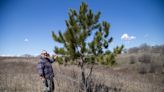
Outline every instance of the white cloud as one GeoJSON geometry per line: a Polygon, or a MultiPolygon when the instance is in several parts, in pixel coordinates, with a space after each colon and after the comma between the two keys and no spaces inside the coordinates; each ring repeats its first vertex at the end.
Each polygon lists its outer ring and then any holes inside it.
{"type": "Polygon", "coordinates": [[[130,41],[136,39],[136,37],[134,36],[129,36],[129,35],[125,33],[125,35],[124,33],[121,37],[122,40],[126,41],[130,41]]]}
{"type": "Polygon", "coordinates": [[[30,39],[26,38],[25,37],[24,42],[28,42],[29,40],[30,39]]]}

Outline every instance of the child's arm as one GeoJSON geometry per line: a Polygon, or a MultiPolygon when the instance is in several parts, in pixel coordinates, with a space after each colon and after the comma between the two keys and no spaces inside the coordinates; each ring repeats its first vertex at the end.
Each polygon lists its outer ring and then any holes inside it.
{"type": "Polygon", "coordinates": [[[39,62],[37,66],[38,74],[39,72],[40,77],[44,77],[44,73],[43,69],[44,67],[43,62],[39,62]]]}
{"type": "Polygon", "coordinates": [[[57,60],[57,55],[54,55],[52,59],[50,59],[50,63],[56,62],[57,61],[56,58],[57,60]]]}

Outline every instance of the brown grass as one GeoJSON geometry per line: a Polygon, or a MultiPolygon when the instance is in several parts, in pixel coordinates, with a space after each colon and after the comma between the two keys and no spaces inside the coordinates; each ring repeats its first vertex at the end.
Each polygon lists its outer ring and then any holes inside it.
{"type": "MultiPolygon", "coordinates": [[[[127,67],[130,65],[136,67],[137,63],[131,65],[131,64],[123,62],[120,61],[118,65],[112,68],[102,66],[98,65],[94,66],[92,78],[92,82],[93,92],[163,92],[164,90],[164,78],[163,74],[148,73],[143,75],[133,71],[132,68],[127,67]],[[125,64],[120,64],[123,63],[125,64]]],[[[38,58],[20,58],[12,57],[14,58],[1,57],[0,60],[0,92],[41,92],[42,88],[42,82],[39,77],[36,70],[36,65],[38,61],[38,58]]],[[[56,74],[54,79],[55,81],[55,92],[79,92],[80,87],[79,83],[80,77],[80,68],[74,65],[67,65],[67,66],[55,64],[54,63],[53,66],[55,73],[56,74]]],[[[86,71],[90,72],[89,71],[89,67],[91,66],[86,66],[86,71]]],[[[124,58],[120,56],[119,58],[124,58]]]]}

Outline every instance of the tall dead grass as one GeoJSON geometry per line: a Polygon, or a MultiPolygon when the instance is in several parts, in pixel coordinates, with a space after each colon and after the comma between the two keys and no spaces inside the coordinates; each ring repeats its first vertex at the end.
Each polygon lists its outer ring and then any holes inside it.
{"type": "MultiPolygon", "coordinates": [[[[127,71],[123,69],[115,70],[111,68],[100,66],[95,66],[93,70],[93,74],[90,81],[92,87],[91,92],[163,92],[164,90],[164,86],[160,83],[156,82],[155,84],[154,82],[160,79],[159,76],[155,75],[151,75],[149,76],[154,76],[149,78],[153,78],[151,79],[148,78],[149,75],[143,75],[138,74],[128,71],[130,72],[124,72],[127,71]]],[[[0,92],[42,92],[42,82],[37,73],[36,69],[36,65],[38,61],[38,58],[2,58],[1,56],[0,61],[0,92]]],[[[81,92],[80,87],[80,68],[74,65],[66,65],[68,66],[58,65],[56,62],[53,66],[55,73],[55,79],[54,77],[55,85],[55,92],[81,92]]],[[[89,67],[91,66],[86,66],[86,73],[89,73],[89,67]]]]}

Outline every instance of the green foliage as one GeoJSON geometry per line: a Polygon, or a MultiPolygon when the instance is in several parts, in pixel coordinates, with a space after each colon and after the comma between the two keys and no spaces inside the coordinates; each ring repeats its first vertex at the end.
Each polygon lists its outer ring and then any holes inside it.
{"type": "Polygon", "coordinates": [[[59,64],[63,64],[63,60],[62,57],[57,57],[57,60],[59,64]]]}
{"type": "Polygon", "coordinates": [[[113,40],[113,38],[108,36],[110,35],[109,34],[110,24],[106,21],[99,22],[99,19],[101,14],[100,12],[94,13],[93,12],[91,9],[89,9],[87,4],[83,2],[80,7],[80,9],[81,10],[77,11],[73,9],[70,9],[68,13],[69,17],[69,19],[67,20],[65,20],[66,26],[66,31],[63,32],[59,31],[58,35],[53,32],[52,33],[53,40],[60,43],[64,46],[62,47],[55,47],[55,48],[54,52],[58,54],[69,56],[72,60],[76,59],[81,58],[81,59],[85,57],[87,59],[83,59],[84,62],[88,62],[93,63],[96,61],[101,63],[102,64],[109,65],[107,64],[113,65],[115,62],[115,56],[118,54],[120,54],[123,48],[123,46],[119,47],[118,45],[114,50],[114,52],[109,51],[108,49],[109,45],[113,40]],[[92,38],[89,42],[85,40],[92,36],[93,36],[93,40],[92,38]]]}
{"type": "Polygon", "coordinates": [[[87,63],[92,64],[96,63],[95,62],[95,57],[91,56],[90,56],[86,57],[86,59],[87,63]]]}
{"type": "Polygon", "coordinates": [[[114,52],[113,52],[116,57],[117,54],[121,54],[122,51],[124,47],[124,45],[119,46],[121,47],[117,46],[116,47],[115,49],[114,47],[114,52]]]}

